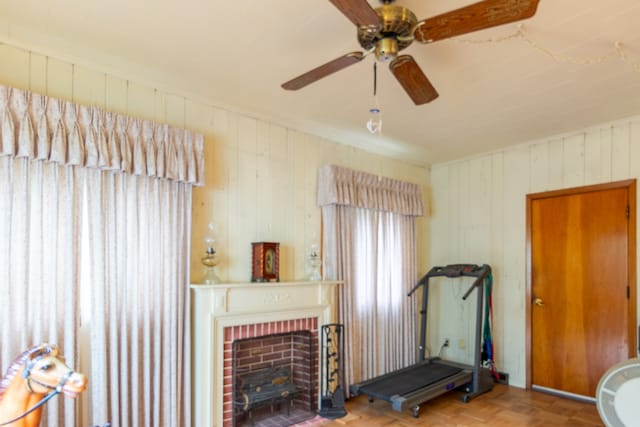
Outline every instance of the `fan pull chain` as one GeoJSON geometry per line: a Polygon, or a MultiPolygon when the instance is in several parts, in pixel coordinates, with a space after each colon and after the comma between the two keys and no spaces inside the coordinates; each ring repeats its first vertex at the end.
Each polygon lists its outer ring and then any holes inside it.
{"type": "Polygon", "coordinates": [[[382,124],[382,119],[377,97],[377,64],[374,60],[373,67],[373,90],[374,106],[369,109],[369,118],[366,124],[366,126],[370,133],[375,134],[381,134],[382,124]]]}
{"type": "Polygon", "coordinates": [[[373,93],[375,99],[377,92],[377,62],[374,61],[373,66],[373,93]]]}

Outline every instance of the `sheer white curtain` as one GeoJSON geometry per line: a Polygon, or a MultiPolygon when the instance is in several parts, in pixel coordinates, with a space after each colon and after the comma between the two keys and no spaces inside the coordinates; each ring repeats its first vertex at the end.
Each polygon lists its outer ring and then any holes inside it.
{"type": "Polygon", "coordinates": [[[415,326],[417,305],[407,295],[417,281],[417,258],[415,217],[423,214],[422,194],[419,185],[399,181],[329,165],[319,169],[319,203],[322,207],[325,278],[344,280],[339,301],[340,322],[345,326],[346,383],[352,384],[408,365],[416,361],[416,343],[415,326]]]}
{"type": "MultiPolygon", "coordinates": [[[[186,131],[0,86],[0,236],[0,257],[8,262],[0,263],[0,291],[6,296],[7,310],[0,310],[1,360],[3,372],[11,358],[35,342],[46,341],[60,345],[70,365],[77,367],[79,352],[89,351],[90,367],[81,367],[90,379],[91,418],[94,425],[110,421],[113,426],[181,426],[190,424],[190,352],[188,304],[188,268],[192,186],[203,184],[203,137],[186,131]],[[90,330],[90,348],[78,347],[79,293],[89,293],[88,317],[82,320],[90,330]],[[80,271],[87,268],[90,281],[81,283],[80,271]],[[79,251],[81,241],[86,243],[87,252],[79,251]]],[[[63,413],[49,402],[45,426],[77,426],[72,399],[58,399],[66,406],[63,413]]]]}
{"type": "Polygon", "coordinates": [[[191,191],[188,184],[123,175],[104,174],[97,171],[88,171],[88,212],[90,236],[91,282],[102,285],[92,288],[91,309],[91,366],[93,422],[97,424],[109,419],[113,426],[190,426],[189,369],[190,352],[188,306],[188,263],[190,222],[191,191]]]}
{"type": "MultiPolygon", "coordinates": [[[[80,192],[78,188],[79,172],[74,167],[45,162],[33,162],[27,158],[0,156],[0,260],[0,367],[3,375],[13,359],[23,351],[38,343],[56,343],[64,353],[68,366],[77,366],[78,358],[77,338],[78,322],[77,306],[78,298],[78,242],[79,228],[78,224],[80,192]]],[[[59,398],[49,401],[42,419],[42,425],[74,427],[75,400],[59,398]]]]}

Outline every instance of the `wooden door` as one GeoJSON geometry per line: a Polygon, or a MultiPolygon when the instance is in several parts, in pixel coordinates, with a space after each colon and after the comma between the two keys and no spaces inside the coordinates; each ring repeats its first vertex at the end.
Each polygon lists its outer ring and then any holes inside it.
{"type": "MultiPolygon", "coordinates": [[[[634,355],[635,345],[635,282],[635,237],[635,216],[631,216],[631,198],[629,185],[613,188],[590,187],[582,191],[554,192],[528,198],[530,258],[530,385],[586,396],[594,397],[599,379],[613,365],[634,355]]],[[[635,195],[635,182],[631,182],[633,189],[635,195]]]]}

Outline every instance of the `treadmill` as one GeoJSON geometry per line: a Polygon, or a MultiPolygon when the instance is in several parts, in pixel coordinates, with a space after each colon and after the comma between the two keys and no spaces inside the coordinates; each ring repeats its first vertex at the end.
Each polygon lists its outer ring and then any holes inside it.
{"type": "Polygon", "coordinates": [[[483,306],[483,284],[491,272],[490,265],[454,264],[440,267],[433,267],[416,285],[407,295],[411,296],[418,288],[423,287],[422,298],[420,342],[418,360],[414,365],[382,375],[358,384],[350,385],[350,391],[353,396],[367,394],[370,402],[377,398],[389,402],[394,410],[400,412],[411,407],[414,418],[419,416],[420,404],[455,389],[463,389],[465,393],[460,399],[466,403],[476,396],[492,390],[494,382],[490,370],[481,366],[481,346],[483,306]],[[429,278],[441,276],[449,278],[470,277],[476,278],[461,299],[465,300],[476,289],[477,303],[475,325],[475,354],[473,366],[450,361],[443,360],[438,357],[425,358],[429,278]]]}

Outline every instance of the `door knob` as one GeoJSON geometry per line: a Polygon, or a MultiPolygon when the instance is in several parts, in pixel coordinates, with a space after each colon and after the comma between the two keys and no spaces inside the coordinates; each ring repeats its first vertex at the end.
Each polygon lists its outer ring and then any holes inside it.
{"type": "Polygon", "coordinates": [[[537,297],[535,298],[534,299],[534,304],[537,306],[544,306],[544,303],[542,299],[537,297]]]}

